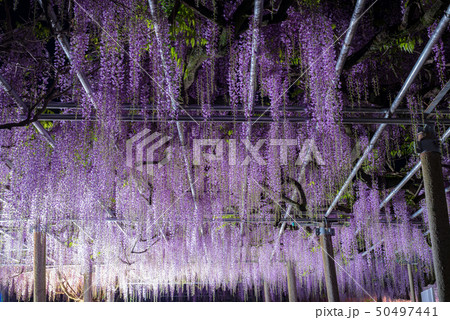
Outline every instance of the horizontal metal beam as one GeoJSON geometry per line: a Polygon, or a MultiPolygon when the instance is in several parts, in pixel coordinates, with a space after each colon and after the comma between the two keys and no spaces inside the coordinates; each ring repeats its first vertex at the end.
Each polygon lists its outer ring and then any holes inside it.
{"type": "MultiPolygon", "coordinates": [[[[164,122],[217,122],[222,123],[249,122],[244,116],[213,116],[209,119],[206,119],[202,116],[180,116],[177,118],[167,118],[147,117],[140,115],[128,115],[120,117],[120,121],[127,122],[146,122],[151,123],[164,122]]],[[[409,118],[342,118],[342,124],[373,124],[396,125],[411,125],[416,124],[409,118]]],[[[90,118],[85,118],[81,115],[73,114],[44,114],[39,117],[39,121],[98,121],[98,119],[94,117],[90,118]]],[[[287,117],[279,121],[285,121],[293,123],[307,123],[311,119],[306,117],[287,117]]],[[[249,119],[264,123],[271,123],[275,121],[271,116],[265,116],[261,117],[257,116],[253,116],[249,119]]],[[[450,125],[450,119],[439,119],[438,123],[446,126],[450,125]]]]}
{"type": "MultiPolygon", "coordinates": [[[[390,109],[386,108],[367,107],[359,106],[353,107],[345,107],[342,109],[342,113],[352,113],[375,114],[384,115],[390,109]]],[[[51,102],[47,105],[47,109],[52,110],[80,110],[83,108],[80,104],[73,102],[51,102]]],[[[120,109],[124,111],[157,111],[157,106],[148,104],[122,104],[120,109]]],[[[244,112],[243,105],[238,105],[235,110],[231,106],[225,105],[212,105],[211,108],[212,112],[222,112],[226,111],[233,112],[244,112]]],[[[282,108],[282,111],[291,112],[307,112],[309,111],[307,106],[295,105],[290,105],[282,108]]],[[[186,105],[182,108],[187,111],[202,111],[202,105],[186,105]]],[[[257,105],[253,108],[254,113],[265,112],[269,106],[257,105]]],[[[411,114],[410,110],[406,108],[396,109],[396,114],[411,114]]],[[[438,114],[450,114],[450,111],[446,110],[440,110],[438,114]]],[[[428,114],[435,114],[432,112],[427,112],[431,105],[431,104],[423,113],[428,114]]]]}

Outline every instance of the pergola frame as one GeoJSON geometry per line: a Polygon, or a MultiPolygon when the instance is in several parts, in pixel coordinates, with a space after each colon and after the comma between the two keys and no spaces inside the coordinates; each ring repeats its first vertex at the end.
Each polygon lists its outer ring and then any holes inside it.
{"type": "MultiPolygon", "coordinates": [[[[372,139],[375,142],[386,125],[391,124],[399,124],[406,125],[410,124],[410,119],[395,119],[389,118],[396,110],[405,94],[430,52],[432,47],[440,37],[448,22],[449,7],[446,14],[442,19],[438,27],[419,58],[409,77],[406,81],[396,99],[388,111],[375,109],[367,110],[363,108],[359,109],[348,108],[345,112],[378,113],[385,114],[385,118],[351,118],[343,119],[343,124],[363,123],[368,124],[382,123],[372,139]]],[[[357,27],[367,0],[358,0],[339,55],[335,69],[337,78],[340,76],[353,38],[356,33],[357,27]]],[[[72,63],[70,43],[64,34],[51,5],[47,4],[45,0],[38,1],[47,14],[54,30],[56,36],[68,60],[72,63]]],[[[256,29],[253,33],[252,42],[252,51],[250,70],[251,91],[250,96],[254,96],[255,86],[257,39],[256,34],[260,32],[256,29]]],[[[90,82],[81,70],[76,70],[77,77],[95,109],[98,109],[90,82]]],[[[181,145],[186,146],[183,133],[182,122],[192,122],[205,119],[191,115],[178,118],[176,122],[181,145]]],[[[27,108],[25,104],[4,78],[0,76],[1,84],[23,111],[27,108]]],[[[74,115],[41,115],[39,120],[48,121],[76,121],[83,120],[74,115]]],[[[251,134],[251,122],[256,119],[252,119],[223,116],[221,117],[212,117],[208,122],[246,122],[250,124],[249,135],[251,134]]],[[[429,116],[450,88],[450,80],[424,112],[429,116]]],[[[197,200],[192,174],[189,169],[189,161],[184,147],[183,157],[185,162],[190,189],[197,207],[196,198],[197,200]]],[[[254,15],[254,21],[255,29],[260,28],[263,0],[255,0],[254,15]]],[[[161,44],[161,37],[156,21],[155,4],[154,0],[149,0],[150,13],[156,26],[155,33],[157,40],[161,44]]],[[[38,121],[37,121],[32,123],[52,147],[54,147],[54,141],[38,121]]],[[[399,185],[385,201],[389,201],[392,197],[414,174],[420,167],[420,162],[414,169],[414,173],[410,173],[399,185]]],[[[75,107],[70,103],[56,103],[49,103],[49,109],[65,109],[75,107]]],[[[278,241],[285,228],[292,206],[289,204],[280,229],[278,241]]],[[[130,118],[125,118],[124,121],[141,121],[152,122],[156,119],[147,119],[135,116],[130,118]]],[[[307,122],[309,118],[287,117],[286,121],[299,122],[307,122]]],[[[370,143],[359,162],[363,161],[376,143],[370,143]]],[[[173,97],[170,85],[168,92],[172,102],[172,108],[177,109],[177,104],[173,97]]],[[[167,66],[163,53],[160,49],[161,58],[163,62],[163,69],[166,73],[167,66]]],[[[263,123],[274,121],[268,117],[257,120],[263,123]]],[[[115,213],[109,208],[104,208],[113,219],[115,213]]],[[[117,224],[120,230],[126,235],[118,220],[114,219],[112,221],[117,224]]],[[[229,108],[225,106],[212,106],[219,111],[229,108]]],[[[186,110],[198,110],[199,106],[187,106],[186,110]]],[[[328,217],[334,205],[330,205],[324,217],[328,217]]],[[[439,120],[440,124],[450,125],[450,120],[439,120]]],[[[297,112],[302,111],[295,107],[291,107],[288,111],[297,112]]],[[[255,106],[255,110],[267,108],[264,106],[255,106]]],[[[241,222],[241,236],[243,232],[243,222],[241,222]]],[[[253,106],[253,99],[249,99],[249,103],[253,106]]],[[[358,163],[353,170],[360,167],[358,163]]],[[[85,119],[89,121],[95,121],[95,119],[85,119]]],[[[341,190],[345,189],[345,183],[341,190]]],[[[140,108],[130,108],[135,110],[140,108]]],[[[81,226],[77,225],[80,230],[81,226]]]]}
{"type": "MultiPolygon", "coordinates": [[[[450,20],[450,6],[449,6],[435,31],[431,37],[389,109],[380,111],[376,110],[368,111],[362,110],[347,112],[376,113],[384,114],[383,118],[362,119],[354,118],[343,119],[344,124],[364,123],[369,124],[381,124],[378,128],[367,147],[324,215],[324,219],[332,214],[335,207],[379,139],[385,127],[389,124],[411,124],[407,119],[390,118],[395,114],[400,113],[398,107],[424,64],[432,49],[443,33],[450,20]]],[[[187,153],[184,133],[183,122],[196,122],[205,119],[190,115],[176,119],[166,119],[176,123],[178,134],[182,147],[182,155],[185,163],[187,176],[191,193],[193,197],[195,209],[198,209],[197,198],[194,179],[187,153]]],[[[337,79],[341,75],[351,42],[356,31],[366,0],[358,0],[335,69],[337,79]]],[[[256,79],[257,43],[255,34],[259,33],[262,13],[263,0],[255,0],[254,19],[255,25],[253,33],[250,72],[251,89],[250,97],[254,97],[256,86],[256,79]]],[[[43,0],[38,1],[49,16],[57,38],[71,64],[72,63],[69,41],[61,31],[62,29],[50,5],[46,6],[43,0]]],[[[418,171],[421,166],[420,160],[416,165],[394,189],[380,204],[380,209],[384,207],[418,171]]],[[[248,123],[248,137],[251,137],[251,125],[255,118],[241,118],[222,116],[213,116],[208,122],[237,122],[248,123]]],[[[317,219],[306,219],[302,221],[297,219],[289,220],[289,214],[293,206],[289,204],[284,217],[277,241],[278,242],[288,222],[295,221],[299,224],[308,225],[314,225],[318,223],[317,219]]],[[[0,84],[22,110],[26,110],[27,106],[16,92],[0,74],[0,84]]],[[[91,85],[82,71],[76,71],[77,76],[91,102],[95,109],[98,109],[93,93],[91,85]]],[[[434,99],[424,113],[428,118],[450,89],[450,80],[434,99]]],[[[95,119],[78,119],[76,115],[41,115],[38,120],[49,121],[73,121],[82,120],[95,121],[95,119]]],[[[155,35],[160,48],[163,47],[156,16],[156,4],[154,0],[149,0],[150,13],[154,22],[155,35]]],[[[37,120],[33,125],[51,147],[55,148],[55,141],[37,120]]],[[[174,98],[172,87],[168,82],[168,93],[171,99],[173,109],[177,110],[178,106],[174,98]]],[[[310,119],[302,117],[287,117],[287,121],[306,123],[310,119]]],[[[223,219],[224,222],[240,222],[242,236],[245,223],[244,219],[223,219]]],[[[167,80],[168,68],[162,50],[160,49],[161,60],[163,65],[163,69],[167,80]]],[[[124,117],[123,121],[137,121],[154,122],[143,117],[128,118],[124,117]]],[[[439,141],[443,144],[450,135],[449,127],[439,141]]],[[[367,249],[362,255],[364,256],[371,252],[377,245],[383,242],[383,240],[367,249]]],[[[63,107],[57,103],[51,103],[49,108],[68,108],[67,104],[63,107]]],[[[420,209],[409,218],[414,219],[424,211],[420,209]]],[[[442,125],[450,125],[450,120],[438,120],[442,125]]],[[[111,217],[115,216],[114,212],[109,208],[104,208],[111,217]]],[[[127,234],[117,220],[113,220],[125,235],[127,234]]],[[[274,120],[262,118],[258,122],[266,123],[274,120]]],[[[254,99],[250,99],[251,109],[253,109],[254,99]]],[[[193,106],[189,106],[185,109],[198,110],[193,106]]],[[[0,229],[0,233],[9,236],[4,230],[0,229]]],[[[295,109],[291,112],[301,112],[295,109]]],[[[49,256],[48,259],[57,262],[49,256]]],[[[80,230],[84,232],[81,227],[77,225],[80,230]]],[[[200,232],[203,233],[201,225],[200,232]]],[[[450,191],[450,186],[446,191],[450,191]]]]}

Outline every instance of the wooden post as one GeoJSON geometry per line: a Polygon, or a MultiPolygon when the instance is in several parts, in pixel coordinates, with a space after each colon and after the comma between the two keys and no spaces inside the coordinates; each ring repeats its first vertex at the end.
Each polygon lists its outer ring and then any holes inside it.
{"type": "Polygon", "coordinates": [[[332,240],[331,230],[325,221],[320,229],[320,244],[322,248],[322,252],[325,278],[327,292],[328,302],[340,302],[337,280],[333,249],[332,240]]]}
{"type": "Polygon", "coordinates": [[[269,285],[264,279],[264,301],[267,302],[272,302],[271,296],[270,294],[270,290],[269,285]]]}
{"type": "Polygon", "coordinates": [[[87,272],[84,273],[83,292],[83,301],[86,302],[91,302],[93,301],[92,296],[92,266],[90,263],[87,272]]]}
{"type": "Polygon", "coordinates": [[[414,281],[413,279],[412,264],[410,263],[407,264],[408,270],[408,274],[410,290],[410,298],[411,302],[416,302],[415,296],[414,281]]]}
{"type": "Polygon", "coordinates": [[[429,228],[431,237],[433,261],[439,300],[441,302],[450,302],[450,229],[446,198],[444,188],[444,184],[441,163],[441,157],[440,153],[432,151],[425,151],[420,154],[424,184],[429,224],[429,228]]]}
{"type": "Polygon", "coordinates": [[[294,266],[292,262],[288,262],[287,267],[287,272],[288,290],[289,302],[298,302],[297,293],[296,282],[296,278],[294,268],[294,266]]]}
{"type": "Polygon", "coordinates": [[[45,232],[41,232],[36,230],[34,232],[34,266],[33,270],[34,274],[34,302],[46,302],[46,236],[45,232]]]}

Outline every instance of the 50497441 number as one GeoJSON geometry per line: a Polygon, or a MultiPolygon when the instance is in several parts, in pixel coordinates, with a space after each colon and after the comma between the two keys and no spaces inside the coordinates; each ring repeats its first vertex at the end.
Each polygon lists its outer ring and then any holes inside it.
{"type": "Polygon", "coordinates": [[[386,317],[390,316],[399,317],[403,317],[407,316],[410,317],[414,315],[429,317],[438,317],[436,307],[431,307],[433,308],[427,307],[424,308],[420,307],[393,307],[395,308],[387,307],[376,307],[376,316],[382,316],[386,317]]]}

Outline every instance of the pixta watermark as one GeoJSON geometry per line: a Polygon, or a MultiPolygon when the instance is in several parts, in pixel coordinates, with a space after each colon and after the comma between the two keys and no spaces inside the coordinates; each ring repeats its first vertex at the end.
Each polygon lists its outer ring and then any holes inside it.
{"type": "Polygon", "coordinates": [[[168,142],[173,138],[157,132],[151,133],[149,129],[144,129],[126,141],[126,164],[128,167],[135,168],[139,171],[153,176],[155,165],[159,168],[168,163],[172,157],[172,149],[168,142]],[[155,156],[157,151],[160,151],[163,150],[163,156],[157,159],[155,156]],[[144,162],[144,152],[146,156],[144,162]],[[132,153],[134,149],[136,153],[132,153]],[[163,145],[165,149],[162,149],[163,145]]]}
{"type": "MultiPolygon", "coordinates": [[[[279,161],[280,165],[288,165],[288,147],[298,146],[298,141],[295,139],[260,139],[253,144],[247,139],[242,140],[230,139],[193,139],[192,150],[185,149],[184,152],[188,152],[193,154],[193,165],[200,165],[205,161],[228,161],[229,165],[234,165],[247,166],[253,161],[263,166],[268,164],[261,154],[262,148],[267,145],[279,148],[279,161]],[[239,147],[244,148],[246,155],[243,161],[239,161],[237,154],[239,147]],[[227,154],[225,154],[225,145],[228,145],[227,154]]],[[[135,168],[139,171],[152,175],[154,174],[154,169],[162,167],[172,159],[172,148],[170,144],[172,137],[164,135],[158,132],[151,133],[149,129],[144,129],[126,141],[126,163],[128,167],[135,168]]],[[[316,146],[315,141],[311,139],[307,139],[301,145],[300,152],[296,158],[295,165],[298,166],[314,161],[317,165],[321,166],[325,164],[321,154],[316,146]]]]}

